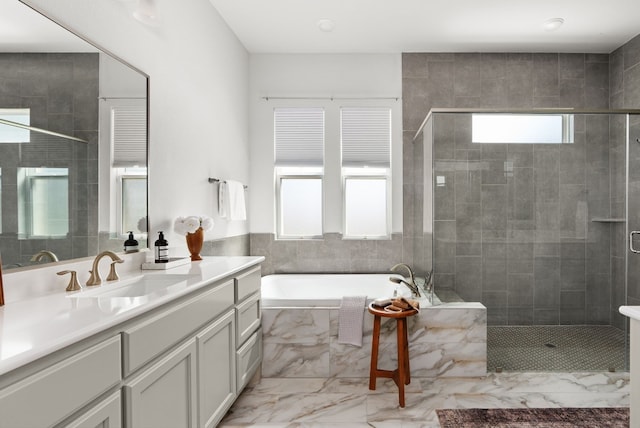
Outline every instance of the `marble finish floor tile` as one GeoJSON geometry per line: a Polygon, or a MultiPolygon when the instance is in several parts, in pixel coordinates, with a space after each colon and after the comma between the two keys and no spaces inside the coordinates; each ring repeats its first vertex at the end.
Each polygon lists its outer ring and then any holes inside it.
{"type": "Polygon", "coordinates": [[[368,379],[357,378],[263,379],[257,384],[246,388],[225,417],[219,427],[248,427],[315,428],[323,427],[350,428],[370,427],[381,428],[439,428],[436,410],[444,408],[512,408],[535,407],[629,407],[629,374],[624,372],[554,373],[530,373],[492,373],[485,377],[473,378],[413,378],[405,393],[406,408],[399,408],[397,388],[390,379],[378,379],[376,391],[368,390],[368,379]]]}

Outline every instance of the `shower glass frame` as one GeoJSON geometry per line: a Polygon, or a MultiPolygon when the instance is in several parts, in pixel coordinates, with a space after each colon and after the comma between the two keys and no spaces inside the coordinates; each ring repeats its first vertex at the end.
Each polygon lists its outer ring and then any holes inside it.
{"type": "MultiPolygon", "coordinates": [[[[584,285],[581,289],[579,284],[572,284],[562,292],[562,280],[556,272],[557,288],[553,292],[557,309],[546,318],[542,317],[546,322],[537,323],[532,311],[528,319],[523,319],[511,324],[505,319],[490,314],[491,304],[484,303],[488,308],[489,324],[502,325],[600,325],[603,319],[608,319],[608,325],[614,325],[623,330],[626,339],[628,335],[628,321],[618,311],[618,306],[626,304],[640,304],[640,265],[636,271],[629,258],[640,257],[627,250],[630,230],[640,230],[640,167],[635,180],[633,163],[640,164],[640,143],[635,142],[640,135],[640,110],[538,109],[431,109],[414,138],[414,153],[415,193],[423,198],[416,198],[415,214],[417,231],[414,242],[414,262],[418,271],[426,273],[433,269],[436,293],[451,290],[457,291],[455,275],[444,275],[439,269],[437,254],[443,248],[435,248],[435,240],[441,238],[433,235],[441,232],[435,225],[439,218],[435,207],[439,186],[448,186],[446,174],[436,175],[438,156],[434,154],[434,141],[438,136],[438,118],[448,117],[451,122],[451,115],[470,115],[474,113],[493,114],[570,114],[576,117],[576,132],[584,132],[583,140],[578,139],[577,144],[586,144],[587,126],[599,126],[602,132],[606,129],[607,144],[594,147],[594,154],[601,150],[602,158],[590,163],[588,159],[584,159],[584,181],[581,191],[584,202],[580,218],[576,222],[584,221],[584,235],[572,242],[573,237],[567,237],[565,241],[559,239],[560,230],[548,230],[548,234],[558,233],[558,239],[547,250],[557,252],[557,258],[548,258],[553,268],[558,268],[560,252],[575,250],[581,251],[584,244],[584,259],[575,261],[577,271],[584,263],[584,285]],[[609,250],[606,259],[599,263],[609,271],[589,277],[592,266],[588,254],[598,251],[598,244],[590,245],[589,229],[597,231],[602,236],[608,236],[609,250]],[[609,307],[590,308],[586,302],[589,282],[593,283],[606,276],[609,298],[609,307]],[[593,196],[595,184],[605,190],[608,201],[608,212],[591,214],[589,192],[593,196]],[[568,305],[575,304],[570,298],[580,296],[583,291],[585,306],[569,309],[560,306],[562,296],[568,305]],[[606,183],[598,182],[599,175],[586,177],[589,168],[600,168],[599,172],[606,171],[606,183]],[[584,320],[580,324],[580,318],[568,320],[562,317],[573,312],[579,314],[584,312],[584,320]],[[639,292],[629,296],[630,283],[639,292]],[[632,216],[635,212],[639,213],[636,219],[632,216]]],[[[454,254],[466,251],[465,245],[460,246],[457,237],[460,231],[455,220],[447,225],[449,234],[454,233],[456,237],[448,250],[454,254]]],[[[485,266],[481,258],[468,258],[476,264],[475,279],[491,277],[491,266],[485,266]]],[[[559,154],[561,143],[544,155],[558,167],[562,167],[560,156],[553,157],[553,153],[559,154]]],[[[628,370],[628,338],[625,342],[625,365],[628,370]]],[[[490,291],[484,297],[507,295],[508,289],[503,293],[499,290],[493,296],[490,291]]],[[[457,162],[454,156],[449,167],[455,171],[457,162]]],[[[467,299],[473,301],[486,301],[481,292],[478,298],[467,299]]],[[[467,231],[482,235],[484,230],[475,231],[471,225],[467,231]]],[[[476,144],[475,157],[485,144],[476,144]]],[[[509,174],[507,162],[504,158],[505,174],[509,174]]],[[[571,155],[563,152],[562,157],[571,160],[571,155]]],[[[479,164],[490,161],[479,156],[479,164]]],[[[538,215],[536,207],[530,207],[534,216],[538,215]]],[[[511,254],[509,247],[505,245],[503,252],[511,254]]],[[[475,275],[468,275],[467,282],[473,281],[475,275]]],[[[455,145],[455,135],[450,135],[451,143],[455,145]]],[[[481,206],[479,213],[481,223],[483,214],[481,206]]],[[[537,246],[536,250],[544,251],[543,246],[537,246]]],[[[496,147],[487,146],[486,151],[490,151],[496,147]]],[[[533,248],[535,237],[528,245],[533,248]]],[[[466,220],[474,217],[470,215],[461,219],[466,220]]],[[[559,200],[555,209],[561,209],[559,200]]],[[[460,132],[453,127],[453,134],[460,132]]],[[[532,291],[536,284],[532,280],[532,291]]],[[[576,213],[568,216],[579,217],[576,213]]],[[[640,248],[640,239],[636,245],[640,248]]],[[[478,242],[472,242],[477,248],[478,242]]],[[[540,156],[541,163],[545,156],[540,156]]],[[[501,159],[494,159],[498,164],[501,159]]],[[[539,313],[544,315],[542,308],[539,313]]]]}

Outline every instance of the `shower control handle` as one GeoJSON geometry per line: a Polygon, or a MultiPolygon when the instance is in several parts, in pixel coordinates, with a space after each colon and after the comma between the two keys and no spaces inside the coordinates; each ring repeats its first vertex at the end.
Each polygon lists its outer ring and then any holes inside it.
{"type": "Polygon", "coordinates": [[[629,237],[629,248],[631,252],[636,253],[640,253],[640,250],[635,249],[633,243],[633,241],[634,235],[639,234],[640,234],[640,231],[636,230],[635,231],[631,231],[629,237]]]}

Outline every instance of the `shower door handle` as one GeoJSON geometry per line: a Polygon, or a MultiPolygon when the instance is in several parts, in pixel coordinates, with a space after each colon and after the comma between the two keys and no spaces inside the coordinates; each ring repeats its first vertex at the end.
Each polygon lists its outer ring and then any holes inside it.
{"type": "Polygon", "coordinates": [[[640,231],[636,230],[637,231],[631,231],[629,237],[629,249],[634,253],[640,253],[640,250],[635,249],[633,243],[633,241],[634,235],[639,234],[640,234],[640,231]]]}

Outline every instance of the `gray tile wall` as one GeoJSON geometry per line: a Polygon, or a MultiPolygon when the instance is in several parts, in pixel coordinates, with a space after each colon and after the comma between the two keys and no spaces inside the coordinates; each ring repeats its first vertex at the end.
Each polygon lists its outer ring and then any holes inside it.
{"type": "Polygon", "coordinates": [[[275,240],[274,234],[254,234],[250,235],[250,245],[251,255],[263,255],[266,259],[262,266],[263,275],[278,273],[379,273],[388,272],[390,267],[402,260],[403,248],[403,238],[401,234],[393,234],[392,240],[343,240],[340,234],[335,233],[325,234],[323,240],[275,240]]]}
{"type": "Polygon", "coordinates": [[[27,144],[0,144],[0,167],[2,171],[2,234],[0,238],[0,250],[4,264],[27,263],[32,255],[42,249],[52,250],[62,259],[76,258],[98,253],[97,208],[98,188],[97,179],[98,93],[98,75],[99,61],[98,54],[5,53],[0,55],[0,108],[31,108],[33,126],[86,139],[90,144],[63,141],[59,138],[32,133],[32,142],[27,144]],[[20,167],[69,167],[70,229],[69,239],[18,240],[16,171],[20,167]]]}
{"type": "Polygon", "coordinates": [[[205,241],[202,250],[201,255],[206,256],[245,256],[250,254],[250,235],[247,234],[223,238],[224,239],[209,240],[205,241]]]}
{"type": "MultiPolygon", "coordinates": [[[[550,147],[484,145],[479,148],[470,145],[469,116],[457,115],[434,120],[434,155],[437,174],[444,176],[448,186],[434,188],[434,266],[436,273],[436,287],[452,287],[467,300],[479,300],[488,306],[488,321],[492,324],[608,323],[610,314],[609,271],[609,226],[594,225],[586,220],[591,216],[609,214],[608,119],[596,118],[578,123],[578,141],[573,145],[550,147]],[[586,190],[593,182],[604,183],[598,196],[586,190]],[[586,278],[597,285],[588,288],[586,278]],[[592,261],[604,258],[605,262],[597,264],[592,261]]],[[[403,54],[403,123],[405,146],[405,176],[415,176],[405,190],[404,199],[414,199],[414,232],[422,218],[421,159],[420,144],[409,144],[429,109],[439,107],[504,108],[560,107],[609,108],[609,56],[585,54],[403,54]]],[[[407,238],[416,240],[422,233],[407,238]]]]}

